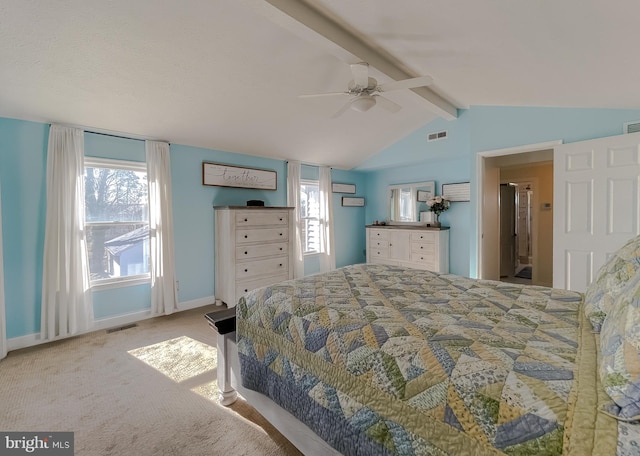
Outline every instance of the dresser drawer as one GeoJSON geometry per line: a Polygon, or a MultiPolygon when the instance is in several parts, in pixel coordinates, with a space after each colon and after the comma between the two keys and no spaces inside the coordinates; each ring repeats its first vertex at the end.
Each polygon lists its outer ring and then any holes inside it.
{"type": "Polygon", "coordinates": [[[257,242],[284,241],[288,240],[288,230],[286,226],[278,228],[252,229],[238,229],[236,232],[236,241],[237,245],[257,242]]]}
{"type": "Polygon", "coordinates": [[[252,244],[236,247],[236,261],[240,261],[245,259],[249,259],[265,257],[271,257],[279,255],[287,255],[289,250],[287,242],[277,242],[279,243],[256,244],[252,244]]]}
{"type": "Polygon", "coordinates": [[[435,266],[434,255],[428,254],[430,255],[413,252],[411,254],[411,261],[423,265],[427,269],[432,270],[436,270],[435,266]]]}
{"type": "Polygon", "coordinates": [[[257,288],[274,284],[288,279],[288,274],[283,274],[285,275],[280,275],[253,280],[241,281],[236,283],[236,296],[238,299],[247,292],[257,288]]]}
{"type": "Polygon", "coordinates": [[[236,273],[236,281],[240,281],[255,278],[262,276],[273,276],[287,274],[288,270],[288,257],[278,257],[252,261],[242,262],[235,265],[236,273]]]}
{"type": "Polygon", "coordinates": [[[379,240],[387,240],[388,242],[389,237],[389,233],[387,230],[383,229],[371,229],[369,233],[369,237],[370,241],[379,240]]]}
{"type": "Polygon", "coordinates": [[[370,247],[373,249],[384,249],[388,248],[389,245],[389,241],[385,239],[370,239],[370,247]]]}
{"type": "Polygon", "coordinates": [[[388,248],[370,248],[369,250],[369,254],[370,258],[374,259],[378,258],[383,259],[389,258],[389,252],[388,248]]]}
{"type": "Polygon", "coordinates": [[[284,211],[270,211],[272,210],[260,211],[255,210],[251,211],[242,211],[235,214],[236,227],[255,226],[287,226],[288,222],[288,212],[284,211]]]}
{"type": "Polygon", "coordinates": [[[411,235],[411,241],[422,242],[434,242],[437,240],[437,236],[435,232],[421,231],[417,232],[412,232],[411,235]]]}
{"type": "Polygon", "coordinates": [[[434,243],[424,243],[412,242],[411,247],[412,254],[414,253],[424,255],[430,255],[432,258],[436,251],[434,243]]]}

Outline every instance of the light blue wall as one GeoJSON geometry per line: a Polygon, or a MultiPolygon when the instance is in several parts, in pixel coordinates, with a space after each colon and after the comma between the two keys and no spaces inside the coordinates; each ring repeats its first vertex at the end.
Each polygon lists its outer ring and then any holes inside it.
{"type": "MultiPolygon", "coordinates": [[[[451,271],[457,274],[475,276],[477,268],[477,210],[475,190],[476,157],[478,152],[555,140],[571,142],[621,134],[623,122],[640,120],[640,110],[532,108],[520,107],[475,107],[461,111],[458,119],[450,122],[438,119],[420,128],[351,171],[332,170],[333,182],[356,183],[357,196],[365,196],[365,208],[341,207],[341,194],[333,194],[337,266],[364,262],[365,236],[363,225],[387,218],[386,185],[414,181],[435,180],[439,194],[442,183],[470,181],[472,191],[471,202],[454,203],[442,216],[442,221],[451,227],[451,271]],[[444,129],[450,134],[447,140],[427,143],[426,134],[444,129]]],[[[179,301],[184,302],[214,297],[213,205],[245,205],[248,199],[263,199],[267,205],[286,206],[286,165],[284,161],[173,144],[171,150],[176,256],[176,273],[180,282],[179,301]],[[262,191],[202,186],[202,161],[208,161],[276,170],[278,174],[277,191],[262,191]]],[[[39,332],[46,193],[46,151],[49,125],[0,117],[0,182],[2,186],[2,210],[7,336],[12,338],[39,332]]],[[[148,308],[150,299],[149,287],[144,285],[94,293],[96,319],[148,308]]],[[[144,160],[143,142],[87,134],[85,141],[87,153],[108,158],[144,160]]],[[[317,256],[306,260],[305,273],[317,272],[317,256]]]]}
{"type": "Polygon", "coordinates": [[[356,195],[345,195],[333,192],[334,229],[336,248],[336,266],[338,267],[365,262],[366,258],[365,250],[366,246],[364,229],[366,208],[369,203],[366,193],[366,174],[358,172],[332,169],[332,182],[356,184],[356,195]],[[343,207],[341,199],[344,196],[365,197],[365,207],[343,207]]]}
{"type": "Polygon", "coordinates": [[[453,203],[451,209],[441,216],[442,223],[451,227],[450,252],[451,273],[475,277],[477,273],[477,242],[478,234],[476,192],[476,160],[479,152],[558,140],[562,140],[566,143],[622,134],[623,123],[640,120],[640,110],[510,107],[473,107],[468,110],[459,110],[459,118],[449,122],[438,119],[420,128],[368,160],[355,169],[367,172],[366,183],[366,193],[369,201],[365,215],[366,223],[387,218],[386,186],[395,183],[430,180],[436,180],[436,192],[440,193],[442,183],[471,182],[471,202],[453,203]],[[445,129],[450,133],[447,140],[433,142],[426,142],[427,134],[445,129]]]}
{"type": "MultiPolygon", "coordinates": [[[[445,162],[458,159],[467,160],[469,155],[470,141],[469,112],[465,110],[460,110],[458,119],[454,121],[448,121],[438,118],[426,124],[362,163],[356,169],[362,171],[383,170],[402,166],[406,172],[411,172],[406,166],[412,164],[422,165],[426,162],[445,162]],[[439,132],[446,129],[448,136],[446,140],[427,142],[428,133],[439,132]]],[[[409,180],[402,180],[396,183],[405,183],[409,180]]],[[[422,171],[418,170],[413,172],[413,175],[422,171]]],[[[422,181],[431,179],[418,179],[422,181]]]]}
{"type": "MultiPolygon", "coordinates": [[[[286,165],[284,161],[173,144],[170,148],[176,258],[175,265],[180,287],[178,296],[181,303],[212,298],[214,294],[214,224],[213,205],[245,205],[247,200],[260,199],[270,206],[286,206],[286,165]],[[276,170],[277,174],[277,191],[268,191],[202,186],[202,161],[276,170]]],[[[39,332],[46,197],[46,156],[49,125],[0,117],[0,183],[2,187],[2,215],[7,337],[14,338],[39,332]]],[[[340,208],[340,194],[334,194],[334,205],[337,239],[337,262],[340,266],[363,261],[364,237],[363,232],[364,208],[340,208]]],[[[93,294],[95,319],[99,319],[138,311],[150,308],[150,286],[146,284],[100,291],[93,294]]],[[[144,142],[89,133],[84,136],[86,155],[135,161],[145,161],[144,142]]],[[[336,182],[356,183],[358,190],[364,190],[364,174],[353,171],[332,170],[333,178],[336,182]]]]}
{"type": "MultiPolygon", "coordinates": [[[[470,170],[469,160],[464,158],[457,158],[452,160],[415,163],[408,167],[397,167],[367,172],[366,191],[370,202],[366,207],[365,224],[372,224],[375,220],[382,221],[388,221],[388,210],[387,187],[390,185],[410,182],[435,181],[437,194],[440,194],[441,183],[460,182],[467,181],[470,170]]],[[[469,234],[468,229],[470,222],[469,202],[457,202],[452,204],[450,209],[441,215],[440,220],[444,226],[450,226],[450,271],[455,274],[467,276],[469,271],[468,257],[469,245],[469,234]]]]}
{"type": "Polygon", "coordinates": [[[41,298],[46,194],[46,154],[49,126],[44,124],[0,118],[0,185],[2,185],[2,219],[5,296],[7,328],[7,339],[40,331],[40,302],[41,298]]]}
{"type": "Polygon", "coordinates": [[[178,293],[180,302],[188,301],[214,295],[214,254],[214,216],[213,207],[231,205],[244,206],[248,200],[263,200],[267,206],[286,206],[286,165],[283,161],[181,145],[171,144],[171,155],[172,183],[176,266],[176,274],[180,284],[178,293]],[[204,186],[202,182],[202,165],[205,161],[210,162],[275,170],[277,174],[277,190],[273,191],[204,186]]]}

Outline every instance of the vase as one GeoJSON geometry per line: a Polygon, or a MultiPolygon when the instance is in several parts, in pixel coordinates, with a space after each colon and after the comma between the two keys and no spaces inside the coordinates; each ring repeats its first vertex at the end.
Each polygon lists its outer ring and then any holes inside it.
{"type": "Polygon", "coordinates": [[[441,224],[439,220],[439,214],[436,212],[434,212],[435,218],[434,222],[431,223],[431,226],[436,228],[440,228],[441,226],[441,224]]]}

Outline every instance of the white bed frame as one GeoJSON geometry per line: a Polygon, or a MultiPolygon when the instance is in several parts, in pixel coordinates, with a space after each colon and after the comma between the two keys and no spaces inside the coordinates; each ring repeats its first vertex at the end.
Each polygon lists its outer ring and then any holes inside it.
{"type": "Polygon", "coordinates": [[[217,334],[217,376],[220,393],[219,399],[221,404],[227,406],[233,404],[239,395],[251,405],[297,448],[305,455],[312,456],[340,455],[340,453],[323,440],[308,427],[287,411],[278,405],[265,395],[243,387],[240,381],[240,371],[236,340],[236,331],[225,334],[217,334]]]}

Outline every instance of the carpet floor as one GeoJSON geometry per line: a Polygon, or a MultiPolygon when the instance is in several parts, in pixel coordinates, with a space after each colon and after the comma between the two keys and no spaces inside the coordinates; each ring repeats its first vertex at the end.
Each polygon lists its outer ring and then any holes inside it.
{"type": "Polygon", "coordinates": [[[73,431],[75,455],[192,455],[300,455],[298,451],[248,404],[240,400],[230,407],[220,406],[217,395],[215,334],[202,315],[217,308],[211,306],[142,321],[136,327],[109,333],[102,331],[11,352],[0,364],[0,429],[4,431],[73,431]]]}

